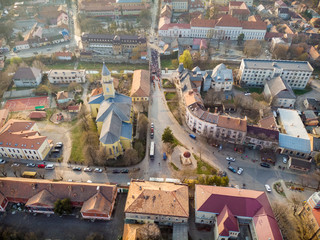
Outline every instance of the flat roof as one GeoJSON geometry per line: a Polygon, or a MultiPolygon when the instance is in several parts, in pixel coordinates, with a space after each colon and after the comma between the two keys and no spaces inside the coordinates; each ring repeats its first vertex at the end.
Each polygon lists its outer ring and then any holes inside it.
{"type": "Polygon", "coordinates": [[[283,109],[279,108],[278,110],[281,122],[286,134],[290,136],[297,137],[304,139],[310,140],[310,139],[303,123],[297,111],[295,110],[283,109]]]}
{"type": "Polygon", "coordinates": [[[282,60],[252,59],[243,59],[242,61],[244,64],[246,68],[253,69],[272,69],[275,67],[283,68],[284,70],[301,71],[311,71],[311,73],[314,69],[313,68],[308,61],[298,61],[282,60]]]}

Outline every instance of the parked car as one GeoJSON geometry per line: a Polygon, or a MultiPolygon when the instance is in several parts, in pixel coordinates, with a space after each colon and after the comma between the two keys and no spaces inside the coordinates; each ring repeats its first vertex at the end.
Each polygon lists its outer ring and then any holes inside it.
{"type": "Polygon", "coordinates": [[[53,170],[55,168],[53,164],[49,164],[45,166],[45,169],[49,170],[53,170]]]}
{"type": "Polygon", "coordinates": [[[163,160],[167,160],[167,156],[165,152],[163,154],[163,160]]]}
{"type": "Polygon", "coordinates": [[[260,166],[267,168],[270,168],[270,165],[267,163],[260,163],[260,166]]]}
{"type": "Polygon", "coordinates": [[[55,154],[60,153],[60,150],[59,149],[54,149],[54,151],[53,149],[51,153],[57,153],[55,154]]]}
{"type": "Polygon", "coordinates": [[[38,166],[36,167],[41,168],[45,168],[45,164],[38,164],[38,166]]]}
{"type": "Polygon", "coordinates": [[[54,148],[57,149],[59,149],[63,147],[64,146],[59,144],[60,145],[58,145],[58,143],[54,148]]]}
{"type": "Polygon", "coordinates": [[[240,176],[241,175],[243,171],[243,168],[239,168],[237,172],[240,176]]]}
{"type": "Polygon", "coordinates": [[[83,169],[80,167],[73,167],[72,169],[75,171],[81,171],[83,169]]]}
{"type": "Polygon", "coordinates": [[[7,162],[5,160],[1,159],[0,160],[0,164],[5,164],[7,162]]]}
{"type": "Polygon", "coordinates": [[[30,167],[35,167],[37,165],[34,163],[29,163],[25,166],[30,167]]]}
{"type": "Polygon", "coordinates": [[[154,128],[154,123],[151,123],[151,128],[154,128]]]}
{"type": "Polygon", "coordinates": [[[102,173],[103,170],[100,168],[96,168],[95,167],[94,172],[98,173],[102,173]]]}
{"type": "Polygon", "coordinates": [[[123,169],[122,168],[121,173],[126,173],[124,174],[129,173],[129,170],[127,169],[123,169]]]}
{"type": "Polygon", "coordinates": [[[59,145],[63,146],[63,143],[62,142],[58,142],[57,141],[56,146],[59,145]]]}
{"type": "Polygon", "coordinates": [[[10,166],[13,167],[19,167],[21,165],[18,163],[14,163],[10,166]]]}
{"type": "Polygon", "coordinates": [[[86,167],[85,169],[84,167],[84,172],[92,172],[94,170],[92,168],[86,167]]]}
{"type": "Polygon", "coordinates": [[[226,157],[227,162],[228,161],[235,162],[236,159],[232,157],[226,157]]]}
{"type": "Polygon", "coordinates": [[[231,172],[236,173],[238,172],[231,166],[228,166],[228,168],[231,172]]]}
{"type": "Polygon", "coordinates": [[[115,174],[117,174],[121,172],[117,169],[115,169],[111,172],[115,174]]]}
{"type": "Polygon", "coordinates": [[[266,183],[265,187],[267,191],[267,192],[271,192],[271,187],[267,184],[266,183]]]}
{"type": "Polygon", "coordinates": [[[288,160],[287,156],[284,156],[283,158],[283,162],[285,165],[288,161],[288,160]]]}

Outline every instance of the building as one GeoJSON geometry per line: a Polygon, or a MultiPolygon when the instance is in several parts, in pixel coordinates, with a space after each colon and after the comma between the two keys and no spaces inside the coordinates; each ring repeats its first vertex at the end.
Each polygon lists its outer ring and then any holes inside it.
{"type": "MultiPolygon", "coordinates": [[[[224,6],[229,4],[230,2],[230,0],[214,0],[210,1],[210,2],[220,5],[224,5],[224,6]]],[[[239,0],[235,1],[231,1],[234,2],[240,2],[240,3],[244,2],[247,6],[252,7],[253,3],[253,0],[239,0]]]]}
{"type": "Polygon", "coordinates": [[[300,171],[307,172],[311,170],[312,160],[312,159],[307,160],[305,159],[293,157],[289,157],[289,159],[288,163],[289,169],[296,170],[300,171]]]}
{"type": "Polygon", "coordinates": [[[138,223],[159,223],[171,225],[178,223],[187,223],[189,216],[189,201],[188,186],[181,184],[162,182],[152,182],[140,180],[132,180],[130,184],[129,190],[124,211],[125,213],[125,220],[138,223]]]}
{"type": "Polygon", "coordinates": [[[304,124],[308,126],[317,126],[319,123],[318,117],[317,116],[314,112],[313,110],[307,110],[303,112],[302,117],[304,124]]]}
{"type": "Polygon", "coordinates": [[[130,96],[131,97],[133,102],[144,102],[149,100],[150,90],[150,72],[146,70],[135,70],[133,74],[133,78],[131,91],[130,96]]]}
{"type": "Polygon", "coordinates": [[[30,113],[29,116],[30,119],[34,119],[39,120],[47,118],[45,117],[47,116],[45,111],[34,111],[30,113]]]}
{"type": "Polygon", "coordinates": [[[216,91],[232,91],[233,79],[232,69],[227,69],[227,68],[223,63],[218,65],[214,68],[212,72],[207,71],[207,72],[203,78],[203,91],[208,91],[210,87],[216,91]]]}
{"type": "Polygon", "coordinates": [[[278,240],[282,239],[281,233],[266,194],[265,192],[242,189],[202,185],[196,185],[195,192],[195,222],[201,224],[208,224],[214,226],[214,235],[216,240],[229,239],[236,239],[239,235],[243,225],[247,228],[247,233],[251,234],[251,239],[265,239],[278,240]]]}
{"type": "Polygon", "coordinates": [[[41,82],[42,81],[42,77],[41,70],[34,67],[20,67],[16,72],[13,77],[14,85],[15,83],[16,87],[34,87],[38,86],[41,82]]]}
{"type": "Polygon", "coordinates": [[[37,126],[35,122],[31,121],[19,120],[10,119],[0,130],[0,157],[4,157],[17,159],[40,160],[38,161],[45,160],[51,148],[47,137],[40,134],[37,126]]]}
{"type": "Polygon", "coordinates": [[[88,102],[90,105],[92,118],[95,118],[99,136],[100,145],[105,147],[109,158],[115,158],[124,153],[125,150],[132,148],[132,120],[133,116],[132,101],[130,97],[117,93],[114,88],[113,79],[110,72],[107,67],[103,64],[101,76],[102,92],[98,91],[95,91],[96,95],[91,96],[88,102]]]}
{"type": "Polygon", "coordinates": [[[54,203],[59,199],[69,198],[73,207],[77,207],[81,208],[80,212],[83,219],[89,219],[110,220],[112,215],[117,194],[117,189],[115,185],[91,183],[65,182],[60,182],[48,180],[17,178],[2,178],[0,185],[0,211],[5,211],[6,207],[9,202],[16,203],[25,204],[25,207],[32,213],[54,214],[54,203]]]}
{"type": "Polygon", "coordinates": [[[55,84],[68,84],[73,82],[80,83],[85,83],[86,81],[86,70],[61,70],[51,69],[48,74],[48,78],[50,83],[55,84]]]}
{"type": "Polygon", "coordinates": [[[303,220],[306,225],[310,228],[309,230],[312,236],[310,239],[312,240],[319,239],[320,237],[320,212],[319,208],[320,204],[319,205],[320,199],[320,192],[314,192],[305,203],[303,207],[299,213],[299,215],[303,220]]]}
{"type": "Polygon", "coordinates": [[[58,104],[62,104],[67,103],[73,100],[74,100],[74,94],[71,92],[65,91],[61,91],[59,92],[58,92],[56,97],[58,104]]]}
{"type": "Polygon", "coordinates": [[[312,151],[311,143],[310,138],[298,113],[296,110],[292,110],[279,108],[278,111],[279,115],[278,119],[279,125],[279,146],[278,153],[285,154],[297,158],[309,158],[312,151]]]}
{"type": "Polygon", "coordinates": [[[161,4],[162,6],[167,5],[168,5],[172,8],[173,12],[181,13],[188,12],[189,10],[189,0],[162,0],[161,4]]]}
{"type": "Polygon", "coordinates": [[[15,43],[15,47],[14,50],[13,48],[14,52],[22,51],[20,50],[30,49],[30,45],[29,45],[28,41],[19,41],[15,43]]]}
{"type": "Polygon", "coordinates": [[[272,149],[276,150],[278,148],[279,140],[279,131],[277,130],[268,129],[254,125],[252,126],[248,125],[247,127],[246,138],[245,142],[248,146],[253,148],[256,149],[263,149],[267,148],[268,149],[272,149]]]}
{"type": "Polygon", "coordinates": [[[230,15],[224,15],[217,20],[213,19],[209,20],[200,18],[193,18],[190,22],[190,24],[182,23],[171,23],[169,19],[166,21],[159,21],[158,31],[158,35],[164,37],[177,37],[200,38],[205,38],[225,40],[237,40],[239,35],[243,33],[244,35],[244,40],[249,40],[253,39],[262,40],[265,38],[266,30],[266,24],[261,20],[257,18],[250,18],[249,21],[241,21],[237,18],[230,15]]]}
{"type": "Polygon", "coordinates": [[[72,59],[72,53],[70,52],[55,52],[53,56],[58,60],[64,60],[68,61],[72,59]]]}
{"type": "Polygon", "coordinates": [[[296,100],[296,97],[294,93],[289,84],[285,81],[279,76],[269,80],[267,80],[265,84],[264,91],[264,96],[269,100],[269,104],[270,104],[275,107],[286,108],[293,108],[296,100]]]}
{"type": "Polygon", "coordinates": [[[102,55],[116,55],[114,56],[121,55],[131,53],[134,48],[139,48],[141,52],[146,51],[147,47],[146,38],[137,36],[125,35],[121,35],[99,34],[89,34],[86,33],[82,34],[81,39],[83,46],[86,51],[91,51],[95,54],[102,55]]]}
{"type": "Polygon", "coordinates": [[[317,114],[319,114],[320,110],[320,101],[312,98],[306,98],[303,102],[304,105],[306,109],[311,110],[312,110],[317,114]]]}
{"type": "Polygon", "coordinates": [[[313,69],[309,62],[305,61],[276,60],[245,59],[242,59],[240,67],[238,76],[242,85],[253,87],[260,87],[264,86],[265,82],[270,79],[280,76],[285,81],[289,84],[292,89],[304,89],[309,81],[313,71],[313,69]]]}

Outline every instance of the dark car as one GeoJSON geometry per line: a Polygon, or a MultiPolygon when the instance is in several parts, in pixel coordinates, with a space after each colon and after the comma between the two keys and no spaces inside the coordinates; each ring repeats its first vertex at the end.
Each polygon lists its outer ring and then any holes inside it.
{"type": "Polygon", "coordinates": [[[73,167],[72,169],[75,171],[81,171],[82,170],[81,167],[73,167]]]}
{"type": "Polygon", "coordinates": [[[60,150],[58,149],[54,149],[54,151],[53,149],[51,153],[56,154],[60,153],[60,150]]]}
{"type": "Polygon", "coordinates": [[[228,169],[234,173],[238,173],[237,172],[232,166],[228,166],[228,169]]]}
{"type": "Polygon", "coordinates": [[[270,165],[266,163],[260,163],[260,166],[267,168],[270,168],[270,165]]]}
{"type": "Polygon", "coordinates": [[[129,170],[127,169],[123,169],[122,168],[121,173],[126,173],[124,174],[129,173],[129,170]]]}
{"type": "Polygon", "coordinates": [[[117,169],[115,169],[111,172],[117,174],[121,172],[117,169]]]}

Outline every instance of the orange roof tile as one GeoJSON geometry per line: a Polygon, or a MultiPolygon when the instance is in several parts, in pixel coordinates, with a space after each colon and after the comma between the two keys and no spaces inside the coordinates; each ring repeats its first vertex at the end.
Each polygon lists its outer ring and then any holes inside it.
{"type": "Polygon", "coordinates": [[[133,78],[131,92],[130,96],[133,97],[149,97],[150,91],[150,72],[146,70],[135,70],[133,74],[133,78]]]}
{"type": "Polygon", "coordinates": [[[46,118],[46,112],[44,111],[34,111],[30,113],[29,116],[30,119],[37,119],[46,118]]]}
{"type": "Polygon", "coordinates": [[[245,119],[231,117],[223,115],[220,115],[218,119],[218,123],[217,126],[220,127],[226,128],[238,131],[246,132],[247,130],[247,120],[245,119]]]}

